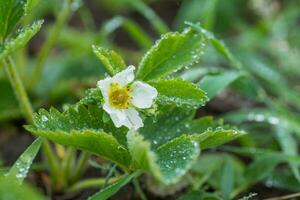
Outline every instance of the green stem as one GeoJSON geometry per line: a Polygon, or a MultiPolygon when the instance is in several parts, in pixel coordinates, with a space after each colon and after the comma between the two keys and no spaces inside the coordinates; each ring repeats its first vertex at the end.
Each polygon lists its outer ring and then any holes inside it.
{"type": "Polygon", "coordinates": [[[133,182],[135,188],[141,199],[142,200],[147,200],[147,198],[145,194],[140,186],[139,182],[138,182],[137,178],[134,178],[132,182],[133,182]]]}
{"type": "Polygon", "coordinates": [[[71,5],[72,1],[70,0],[65,0],[64,3],[62,10],[61,10],[55,23],[53,26],[51,31],[37,56],[37,60],[34,69],[32,77],[32,87],[35,87],[40,80],[42,74],[43,68],[50,51],[55,44],[57,40],[62,29],[70,17],[72,9],[71,10],[71,5]]]}
{"type": "Polygon", "coordinates": [[[28,123],[32,124],[33,122],[33,110],[28,98],[28,97],[23,84],[17,70],[13,61],[10,57],[3,61],[3,64],[6,72],[8,76],[16,96],[18,100],[22,111],[28,123]]]}
{"type": "MultiPolygon", "coordinates": [[[[80,181],[75,184],[68,189],[67,192],[73,192],[80,191],[87,188],[95,187],[99,188],[100,187],[105,183],[106,179],[104,178],[90,178],[92,179],[88,179],[80,181]]],[[[109,180],[108,184],[111,184],[117,181],[122,178],[124,177],[122,176],[118,176],[120,177],[114,177],[109,180]]]]}
{"type": "Polygon", "coordinates": [[[79,160],[76,165],[76,169],[75,167],[73,178],[72,176],[71,180],[73,182],[79,179],[83,173],[87,165],[89,157],[90,157],[90,153],[84,151],[84,152],[81,153],[79,160]]]}
{"type": "Polygon", "coordinates": [[[105,178],[105,182],[102,187],[102,189],[105,188],[108,183],[110,179],[113,174],[113,172],[114,172],[116,168],[116,164],[114,164],[110,169],[106,177],[105,178]]]}
{"type": "Polygon", "coordinates": [[[55,185],[57,190],[59,190],[63,188],[64,186],[64,177],[61,177],[60,171],[60,167],[59,162],[51,147],[49,142],[46,140],[44,140],[42,148],[43,148],[43,153],[48,163],[49,169],[53,183],[53,185],[55,185]]]}
{"type": "Polygon", "coordinates": [[[64,178],[67,181],[65,182],[69,181],[70,173],[74,158],[76,155],[76,150],[74,148],[70,147],[67,150],[66,154],[64,158],[64,161],[62,165],[64,178]]]}

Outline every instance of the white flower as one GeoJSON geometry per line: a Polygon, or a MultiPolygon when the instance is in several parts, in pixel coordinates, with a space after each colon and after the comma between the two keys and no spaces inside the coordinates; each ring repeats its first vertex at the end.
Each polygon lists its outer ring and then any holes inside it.
{"type": "Polygon", "coordinates": [[[136,108],[144,109],[146,108],[150,108],[153,102],[157,95],[157,90],[153,87],[146,83],[139,81],[134,81],[134,73],[135,67],[131,65],[126,69],[116,74],[115,76],[106,78],[106,79],[98,81],[97,85],[101,91],[105,102],[103,108],[110,116],[113,122],[116,127],[120,127],[123,125],[127,127],[131,130],[136,130],[141,127],[143,127],[143,122],[136,108]]]}

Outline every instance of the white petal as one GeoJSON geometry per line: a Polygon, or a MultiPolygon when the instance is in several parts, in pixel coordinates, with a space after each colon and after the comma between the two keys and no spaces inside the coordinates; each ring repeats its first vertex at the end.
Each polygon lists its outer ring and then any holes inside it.
{"type": "Polygon", "coordinates": [[[129,66],[129,67],[122,71],[118,73],[113,77],[112,78],[114,83],[118,83],[121,87],[125,86],[133,81],[135,76],[134,77],[134,73],[135,67],[132,65],[129,66]]]}
{"type": "Polygon", "coordinates": [[[103,108],[110,116],[114,124],[117,128],[122,127],[120,126],[124,125],[124,121],[126,121],[126,115],[124,111],[124,110],[115,109],[111,107],[108,103],[105,103],[103,106],[103,108]]]}
{"type": "Polygon", "coordinates": [[[158,93],[156,89],[148,84],[139,81],[135,81],[137,82],[134,82],[131,88],[133,90],[131,94],[132,100],[132,104],[137,107],[140,108],[150,108],[154,100],[157,96],[158,93]]]}
{"type": "Polygon", "coordinates": [[[130,108],[126,110],[125,109],[126,117],[127,117],[126,124],[123,124],[131,130],[135,130],[139,129],[139,128],[144,126],[143,122],[140,116],[139,117],[139,113],[135,110],[136,109],[130,108]]]}
{"type": "Polygon", "coordinates": [[[103,108],[110,116],[114,124],[117,128],[121,127],[123,125],[130,129],[131,130],[136,130],[141,127],[143,126],[143,124],[142,120],[139,115],[139,114],[135,109],[131,108],[125,110],[120,109],[116,109],[112,108],[109,104],[105,103],[103,107],[103,108]]]}
{"type": "Polygon", "coordinates": [[[113,80],[111,77],[107,77],[109,78],[106,78],[103,80],[98,81],[97,84],[98,88],[100,89],[103,96],[106,102],[107,100],[108,102],[109,96],[110,84],[111,84],[113,80]]]}

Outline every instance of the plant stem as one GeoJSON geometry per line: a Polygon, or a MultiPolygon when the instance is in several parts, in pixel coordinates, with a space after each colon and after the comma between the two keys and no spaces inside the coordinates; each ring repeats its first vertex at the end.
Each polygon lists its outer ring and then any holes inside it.
{"type": "MultiPolygon", "coordinates": [[[[68,189],[67,192],[73,192],[80,191],[87,188],[94,187],[100,187],[105,183],[106,179],[104,178],[90,178],[92,179],[88,179],[80,181],[75,184],[68,189]]],[[[123,177],[124,176],[120,176],[118,177],[114,177],[109,180],[108,184],[111,184],[117,181],[123,177]]]]}
{"type": "Polygon", "coordinates": [[[74,158],[76,155],[76,151],[73,147],[69,147],[66,152],[66,154],[63,159],[64,160],[62,165],[64,178],[66,182],[68,182],[70,178],[71,170],[74,159],[74,158]]]}
{"type": "Polygon", "coordinates": [[[109,180],[113,174],[113,172],[114,172],[116,168],[116,164],[114,164],[110,169],[106,177],[105,178],[105,182],[102,187],[102,189],[105,188],[109,181],[109,180]]]}
{"type": "Polygon", "coordinates": [[[60,168],[59,162],[50,145],[48,141],[46,140],[44,140],[42,148],[43,148],[43,153],[48,163],[49,167],[49,169],[53,183],[59,191],[63,186],[64,188],[64,181],[61,181],[65,178],[60,176],[60,171],[59,166],[60,168]]]}
{"type": "Polygon", "coordinates": [[[61,10],[55,23],[53,26],[51,31],[37,56],[37,60],[34,69],[32,77],[32,87],[34,88],[40,80],[42,74],[43,68],[50,51],[55,44],[57,40],[62,29],[70,17],[72,11],[71,6],[72,0],[65,0],[63,6],[62,10],[61,10]]]}
{"type": "MultiPolygon", "coordinates": [[[[3,64],[8,77],[13,88],[15,94],[19,102],[21,109],[24,114],[27,123],[32,124],[34,123],[33,112],[33,110],[27,94],[16,67],[11,57],[7,57],[9,58],[4,59],[3,64]]],[[[59,177],[58,172],[58,161],[47,140],[44,140],[43,145],[43,152],[48,161],[49,162],[51,171],[55,174],[57,179],[59,177]]]]}
{"type": "Polygon", "coordinates": [[[137,178],[134,178],[132,182],[133,182],[135,188],[141,199],[142,200],[147,200],[147,198],[145,194],[140,186],[139,182],[138,182],[137,178]]]}
{"type": "Polygon", "coordinates": [[[90,156],[90,153],[89,153],[85,151],[84,150],[81,154],[79,159],[76,165],[76,168],[75,168],[73,177],[71,177],[71,181],[73,182],[79,179],[80,177],[83,173],[87,165],[88,160],[90,156]]]}
{"type": "Polygon", "coordinates": [[[13,61],[9,56],[8,58],[3,61],[3,64],[6,72],[8,76],[16,96],[18,100],[22,111],[28,123],[32,124],[33,122],[33,110],[28,98],[28,97],[23,84],[17,70],[13,61]]]}

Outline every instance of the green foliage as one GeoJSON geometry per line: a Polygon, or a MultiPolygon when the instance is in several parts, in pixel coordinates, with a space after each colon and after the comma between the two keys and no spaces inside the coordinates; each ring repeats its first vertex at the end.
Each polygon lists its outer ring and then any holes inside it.
{"type": "Polygon", "coordinates": [[[161,179],[161,173],[158,165],[157,164],[157,155],[151,149],[151,144],[147,141],[144,140],[143,136],[135,132],[129,132],[127,136],[128,147],[132,157],[132,164],[135,169],[141,169],[139,170],[149,171],[156,177],[161,179]]]}
{"type": "Polygon", "coordinates": [[[225,88],[229,85],[236,80],[241,77],[241,74],[237,72],[233,71],[230,71],[219,74],[210,74],[204,77],[199,83],[199,84],[203,90],[208,94],[206,95],[210,98],[212,98],[215,96],[225,88]]]}
{"type": "Polygon", "coordinates": [[[11,200],[24,199],[25,196],[27,199],[36,200],[42,200],[44,199],[40,193],[36,191],[37,190],[28,185],[24,183],[21,186],[20,183],[13,179],[10,179],[6,177],[0,177],[0,200],[11,200]]]}
{"type": "Polygon", "coordinates": [[[113,195],[124,186],[130,182],[133,178],[137,176],[139,172],[135,172],[127,176],[125,176],[120,179],[116,182],[106,188],[105,188],[99,192],[88,198],[88,200],[105,200],[109,198],[113,195]]]}
{"type": "MultiPolygon", "coordinates": [[[[297,140],[300,135],[299,116],[300,101],[299,88],[299,30],[296,25],[299,20],[299,5],[294,2],[270,1],[270,6],[263,1],[252,1],[245,5],[235,0],[223,2],[216,0],[183,0],[174,24],[178,31],[184,28],[184,21],[191,21],[183,32],[168,32],[168,27],[148,5],[148,1],[130,0],[107,1],[109,6],[120,5],[124,12],[136,15],[136,11],[146,18],[158,34],[164,34],[151,49],[151,45],[156,36],[149,32],[144,23],[140,24],[133,20],[118,16],[107,21],[99,31],[95,31],[98,26],[98,15],[96,19],[86,6],[76,15],[82,23],[82,30],[67,26],[67,21],[80,1],[41,1],[43,9],[31,9],[40,1],[36,0],[0,0],[0,61],[12,55],[24,81],[31,85],[31,79],[27,76],[31,69],[31,63],[40,63],[41,81],[36,89],[30,90],[30,96],[33,100],[34,107],[53,105],[63,107],[63,113],[51,108],[49,112],[42,109],[35,116],[35,124],[25,127],[34,134],[51,140],[56,143],[85,150],[111,161],[119,166],[112,180],[121,179],[97,194],[90,199],[107,199],[142,171],[154,176],[161,184],[165,184],[175,192],[184,188],[188,192],[178,199],[234,199],[242,193],[247,194],[248,188],[257,184],[299,192],[299,168],[300,164],[297,140]],[[153,107],[147,110],[138,110],[145,126],[135,132],[128,132],[127,128],[116,128],[107,113],[102,109],[103,98],[99,88],[88,89],[86,95],[82,95],[86,88],[94,87],[96,81],[103,78],[105,71],[96,65],[103,66],[112,75],[126,68],[126,63],[137,63],[144,50],[150,48],[139,63],[136,76],[138,80],[144,81],[156,88],[159,94],[153,107]],[[41,20],[15,34],[11,33],[26,14],[21,24],[26,24],[42,16],[53,16],[59,21],[54,21],[53,37],[47,37],[46,50],[36,61],[35,56],[38,45],[30,45],[30,56],[26,57],[26,49],[22,49],[41,27],[41,20]],[[127,48],[127,44],[114,33],[121,26],[142,51],[135,48],[127,48]],[[214,119],[206,114],[224,117],[226,121],[237,125],[241,130],[223,124],[222,120],[214,119]],[[238,141],[232,144],[238,148],[223,147],[219,146],[239,137],[238,141]],[[52,8],[63,6],[59,15],[51,13],[52,8]],[[119,176],[120,168],[132,175],[119,176]],[[92,55],[91,44],[98,44],[92,48],[101,63],[92,55]],[[209,44],[205,56],[201,57],[205,44],[209,44]],[[50,52],[54,44],[59,44],[57,51],[50,52]],[[204,152],[210,148],[218,148],[216,152],[204,152]],[[210,98],[214,101],[200,109],[210,98]],[[251,157],[245,166],[244,157],[251,157]],[[230,85],[230,90],[222,93],[230,85]],[[177,77],[188,78],[183,81],[177,77]],[[69,105],[79,99],[77,104],[69,105]]],[[[12,92],[3,78],[0,65],[0,120],[21,116],[12,92]]],[[[9,177],[16,177],[21,170],[25,173],[19,178],[23,179],[40,145],[40,138],[20,157],[9,173],[9,177]],[[22,169],[17,166],[23,160],[29,160],[22,169]]],[[[77,166],[75,150],[69,151],[55,144],[58,152],[69,156],[60,158],[65,166],[77,166]]],[[[101,179],[94,182],[105,184],[113,181],[101,179]]],[[[166,3],[153,0],[150,5],[162,5],[166,3]]],[[[70,174],[72,167],[67,167],[61,170],[70,174]]],[[[73,183],[68,180],[63,184],[67,187],[73,183]]],[[[251,199],[251,194],[241,199],[251,199]]],[[[170,13],[162,12],[164,17],[170,13]]],[[[11,127],[10,123],[2,127],[11,127]]],[[[86,167],[83,161],[82,168],[86,167]]]]}
{"type": "Polygon", "coordinates": [[[198,142],[201,148],[202,149],[211,148],[217,146],[218,146],[246,134],[245,132],[241,131],[233,130],[231,129],[227,130],[223,130],[222,126],[215,129],[217,130],[208,130],[201,134],[194,134],[191,136],[194,140],[198,142]]]}
{"type": "Polygon", "coordinates": [[[179,70],[185,67],[188,67],[193,64],[199,61],[204,49],[205,45],[205,39],[203,35],[190,28],[185,30],[181,33],[168,33],[162,36],[162,37],[145,55],[139,65],[137,74],[137,78],[143,80],[150,80],[155,79],[162,78],[179,70]]]}
{"type": "Polygon", "coordinates": [[[30,26],[24,28],[18,31],[17,35],[15,38],[8,40],[5,42],[0,50],[0,60],[1,60],[10,54],[21,48],[25,46],[28,42],[40,29],[42,25],[43,21],[41,20],[36,22],[35,22],[30,26]]]}
{"type": "Polygon", "coordinates": [[[27,0],[24,8],[25,14],[29,14],[33,9],[39,2],[41,0],[27,0]]]}
{"type": "Polygon", "coordinates": [[[26,126],[26,129],[35,134],[52,140],[58,143],[75,147],[94,153],[108,159],[112,160],[125,168],[129,166],[130,162],[130,156],[126,148],[118,142],[117,137],[121,140],[126,136],[120,131],[113,132],[116,134],[116,138],[110,133],[114,129],[111,124],[106,124],[102,121],[103,111],[95,107],[91,107],[87,108],[83,106],[79,106],[77,110],[70,108],[62,113],[52,108],[49,113],[45,110],[40,110],[39,115],[35,116],[35,126],[26,126]]]}
{"type": "Polygon", "coordinates": [[[130,149],[133,159],[133,166],[138,169],[141,169],[145,171],[150,171],[157,179],[166,184],[177,182],[179,178],[183,176],[191,166],[199,154],[199,149],[196,143],[192,141],[189,137],[183,135],[172,140],[160,146],[153,152],[150,148],[150,143],[144,140],[142,136],[138,134],[134,133],[129,133],[128,136],[129,149],[130,149]]]}
{"type": "Polygon", "coordinates": [[[101,47],[93,46],[93,50],[95,54],[101,61],[110,74],[113,75],[122,70],[126,67],[126,65],[122,58],[115,52],[112,50],[108,50],[101,47]]]}
{"type": "Polygon", "coordinates": [[[27,175],[28,172],[31,166],[33,161],[37,154],[40,148],[42,141],[42,139],[41,138],[37,138],[22,154],[15,163],[10,169],[8,174],[6,176],[12,179],[16,179],[20,182],[22,182],[27,175]]]}
{"type": "Polygon", "coordinates": [[[1,90],[0,97],[0,121],[17,117],[20,115],[20,111],[18,110],[18,106],[16,98],[14,95],[14,93],[8,81],[4,80],[0,80],[0,92],[1,90]]]}
{"type": "MultiPolygon", "coordinates": [[[[64,145],[68,145],[85,150],[89,151],[112,161],[127,169],[140,170],[149,172],[162,182],[168,184],[177,182],[188,170],[198,156],[200,151],[198,143],[206,148],[222,144],[243,134],[234,130],[204,132],[207,128],[218,125],[213,122],[211,118],[204,118],[193,120],[193,112],[178,108],[166,107],[159,116],[148,117],[145,121],[145,125],[140,131],[141,134],[132,132],[127,133],[127,145],[124,138],[126,133],[126,129],[116,129],[111,123],[110,119],[104,120],[104,111],[95,105],[95,101],[85,101],[84,105],[79,105],[76,109],[69,107],[65,112],[61,113],[54,109],[50,109],[50,113],[44,110],[40,110],[39,114],[35,116],[35,126],[26,126],[27,130],[35,134],[49,139],[64,145]],[[87,106],[88,102],[92,104],[87,106]]],[[[95,98],[91,94],[90,98],[95,98]]]]}
{"type": "Polygon", "coordinates": [[[156,88],[159,94],[158,102],[163,104],[174,103],[178,106],[183,106],[188,107],[197,108],[204,105],[204,104],[208,99],[206,96],[205,92],[203,91],[196,85],[187,81],[177,79],[174,79],[170,80],[163,80],[153,81],[149,83],[156,88]]]}
{"type": "Polygon", "coordinates": [[[7,37],[8,33],[9,34],[19,21],[23,15],[24,13],[24,5],[26,4],[26,0],[1,0],[0,3],[0,39],[3,40],[7,37]]]}
{"type": "Polygon", "coordinates": [[[156,151],[158,156],[158,164],[160,167],[164,182],[168,184],[170,183],[174,183],[180,180],[181,176],[182,176],[189,170],[193,163],[197,158],[200,152],[199,147],[196,142],[195,142],[185,135],[176,138],[158,147],[156,151]]]}

